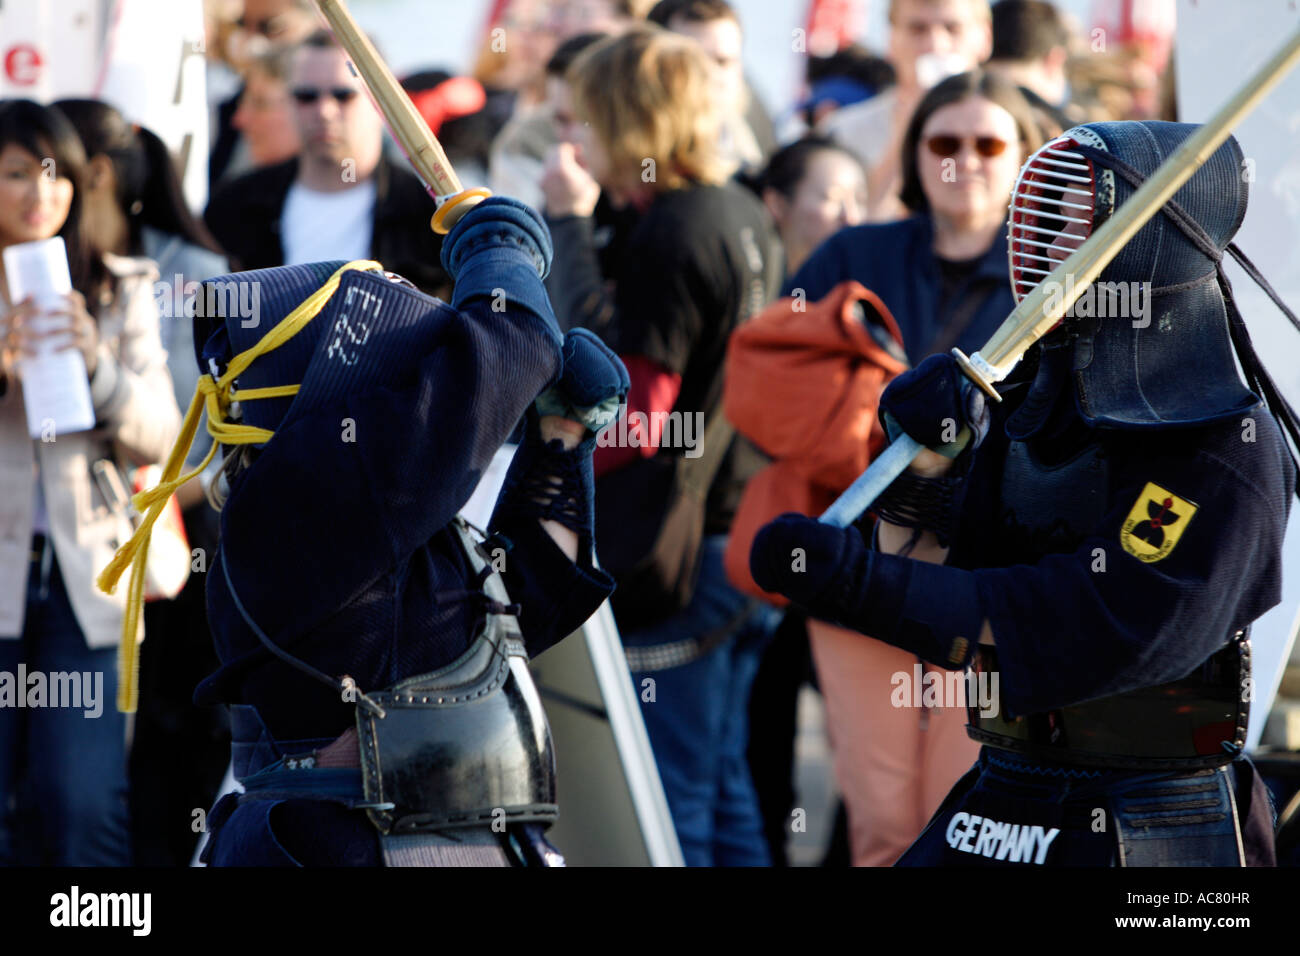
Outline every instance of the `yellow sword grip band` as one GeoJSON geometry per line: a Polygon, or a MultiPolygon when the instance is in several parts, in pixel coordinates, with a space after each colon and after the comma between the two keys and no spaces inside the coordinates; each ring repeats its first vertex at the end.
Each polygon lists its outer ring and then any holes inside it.
{"type": "Polygon", "coordinates": [[[467,203],[472,207],[493,194],[488,188],[479,187],[461,192],[445,199],[434,214],[431,221],[431,227],[436,234],[446,235],[459,219],[467,212],[468,208],[461,210],[448,224],[447,220],[452,210],[467,203]]]}
{"type": "Polygon", "coordinates": [[[232,445],[264,443],[272,439],[273,431],[225,420],[232,401],[288,396],[298,393],[300,384],[238,390],[233,388],[235,380],[253,361],[283,345],[319,314],[336,291],[344,273],[354,270],[383,271],[382,264],[372,260],[358,260],[345,264],[255,344],[232,358],[221,378],[214,381],[210,373],[201,374],[177,438],[165,464],[158,484],[133,496],[132,503],[144,516],[131,538],[121,546],[95,581],[100,590],[111,595],[129,564],[131,569],[118,658],[118,711],[134,714],[138,705],[138,635],[145,587],[148,549],[153,526],[176,490],[201,474],[214,458],[219,444],[232,445]],[[215,441],[202,463],[188,473],[180,474],[205,409],[208,417],[207,431],[215,441]]]}

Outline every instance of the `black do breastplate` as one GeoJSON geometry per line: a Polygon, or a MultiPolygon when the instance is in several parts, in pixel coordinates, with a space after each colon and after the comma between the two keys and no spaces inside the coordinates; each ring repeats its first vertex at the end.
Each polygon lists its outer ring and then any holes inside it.
{"type": "Polygon", "coordinates": [[[1000,496],[1000,532],[1007,559],[1016,563],[1031,563],[1047,554],[1071,552],[1097,528],[1107,511],[1109,486],[1109,467],[1104,449],[1097,442],[1088,443],[1064,460],[1050,465],[1026,442],[1012,441],[1007,450],[1000,496]]]}
{"type": "MultiPolygon", "coordinates": [[[[968,706],[969,736],[985,744],[1069,765],[1129,768],[1188,767],[1215,766],[1232,760],[1244,744],[1248,708],[1241,690],[1249,676],[1249,642],[1242,633],[1185,679],[1035,714],[1010,719],[1000,698],[990,717],[968,706]]],[[[997,546],[1004,565],[1036,562],[1045,555],[1073,552],[1098,529],[1108,510],[1110,470],[1106,445],[1097,440],[1097,433],[1066,422],[1054,438],[1011,442],[1006,453],[999,503],[1000,526],[997,546]]],[[[997,671],[994,648],[980,646],[975,671],[997,671]]]]}

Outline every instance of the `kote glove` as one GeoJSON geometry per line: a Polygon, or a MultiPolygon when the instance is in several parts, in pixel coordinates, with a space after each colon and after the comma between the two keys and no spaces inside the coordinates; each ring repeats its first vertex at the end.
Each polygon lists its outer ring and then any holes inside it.
{"type": "Polygon", "coordinates": [[[923,660],[950,669],[963,669],[968,665],[985,619],[973,575],[966,571],[871,551],[856,527],[838,528],[795,513],[784,514],[759,530],[751,549],[750,568],[755,581],[765,590],[784,594],[815,617],[836,623],[914,653],[923,660]]]}

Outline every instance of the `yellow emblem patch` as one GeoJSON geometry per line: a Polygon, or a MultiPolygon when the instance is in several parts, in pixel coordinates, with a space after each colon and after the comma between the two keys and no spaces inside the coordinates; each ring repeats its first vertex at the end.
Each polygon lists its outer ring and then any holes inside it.
{"type": "Polygon", "coordinates": [[[1173,550],[1198,508],[1195,504],[1170,492],[1154,483],[1148,482],[1122,526],[1121,542],[1126,552],[1146,563],[1158,562],[1168,556],[1173,550]]]}

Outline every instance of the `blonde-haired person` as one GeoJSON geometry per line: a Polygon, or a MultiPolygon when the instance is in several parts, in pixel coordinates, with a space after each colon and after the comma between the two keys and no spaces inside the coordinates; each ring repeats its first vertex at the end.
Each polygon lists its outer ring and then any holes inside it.
{"type": "Polygon", "coordinates": [[[761,654],[775,624],[775,613],[750,602],[726,582],[722,561],[725,538],[743,484],[757,468],[756,453],[737,438],[715,462],[700,449],[702,423],[720,406],[722,365],[730,331],[769,298],[776,275],[768,222],[756,197],[728,181],[733,168],[719,153],[711,63],[695,42],[648,25],[600,42],[582,54],[569,71],[577,142],[563,144],[542,182],[556,254],[549,288],[561,321],[593,328],[619,352],[630,373],[627,440],[596,450],[597,546],[602,564],[627,580],[627,571],[647,554],[663,523],[672,473],[683,454],[696,459],[690,468],[718,465],[708,490],[697,583],[686,607],[652,601],[647,590],[627,585],[614,595],[615,613],[639,691],[644,717],[686,861],[692,865],[763,865],[769,861],[746,757],[748,696],[761,654]],[[592,214],[601,193],[633,215],[598,253],[592,214]],[[661,436],[653,424],[669,415],[689,427],[677,431],[675,447],[659,447],[661,436]]]}
{"type": "MultiPolygon", "coordinates": [[[[492,40],[496,29],[492,30],[474,73],[488,91],[488,115],[500,115],[502,124],[496,132],[490,149],[487,184],[495,194],[511,196],[540,209],[542,202],[540,183],[546,158],[559,141],[555,130],[556,86],[562,86],[565,72],[576,56],[575,41],[597,35],[614,35],[642,20],[652,0],[546,0],[515,0],[506,7],[504,23],[513,19],[524,27],[524,42],[509,47],[509,54],[492,40]]],[[[506,27],[513,45],[520,29],[506,27]]]]}
{"type": "Polygon", "coordinates": [[[740,17],[733,3],[723,0],[659,0],[646,16],[649,21],[698,41],[715,65],[716,91],[723,113],[723,124],[720,132],[724,153],[735,161],[747,175],[755,175],[778,146],[771,118],[745,78],[743,63],[743,30],[740,17]]]}

